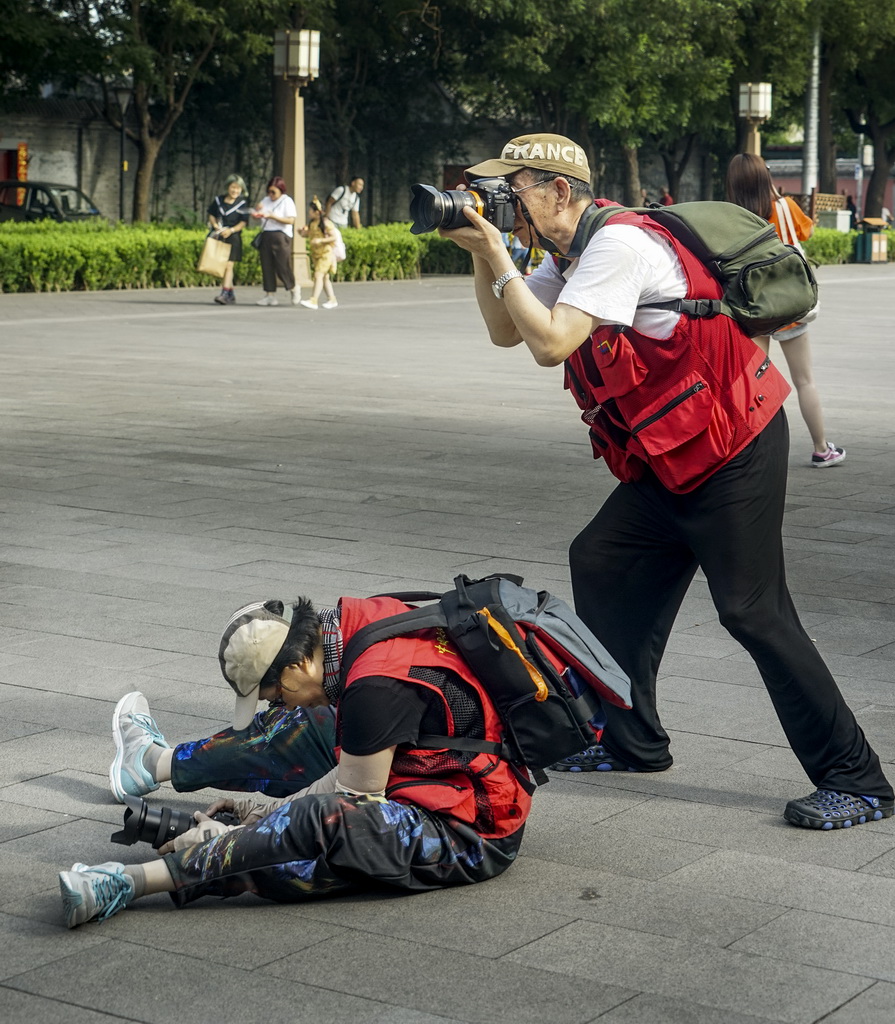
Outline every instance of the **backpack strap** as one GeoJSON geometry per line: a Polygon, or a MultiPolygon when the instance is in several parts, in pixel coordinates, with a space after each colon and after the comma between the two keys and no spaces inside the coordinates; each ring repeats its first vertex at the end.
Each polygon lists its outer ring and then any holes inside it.
{"type": "MultiPolygon", "coordinates": [[[[401,613],[370,623],[359,630],[351,637],[343,653],[340,672],[344,680],[355,660],[369,647],[376,643],[430,628],[448,628],[449,623],[443,606],[439,603],[401,613]]],[[[476,605],[467,592],[467,585],[472,582],[463,574],[454,579],[456,589],[458,607],[473,615],[477,610],[476,605]]],[[[391,597],[405,603],[423,600],[438,601],[446,595],[425,591],[411,591],[373,595],[377,597],[391,597]]],[[[522,577],[496,572],[480,581],[506,579],[520,586],[523,581],[522,577]]]]}
{"type": "Polygon", "coordinates": [[[567,253],[563,255],[553,255],[559,273],[563,274],[568,268],[572,261],[580,257],[596,232],[613,216],[625,212],[640,212],[631,208],[612,206],[599,207],[591,204],[584,212],[577,226],[575,235],[567,253]]]}
{"type": "Polygon", "coordinates": [[[637,308],[661,309],[681,313],[685,313],[693,317],[702,318],[712,318],[722,313],[722,299],[675,299],[662,302],[656,302],[641,305],[637,308]]]}
{"type": "MultiPolygon", "coordinates": [[[[597,231],[613,217],[623,213],[632,213],[650,217],[672,234],[674,238],[700,262],[704,264],[716,279],[723,280],[723,274],[719,265],[707,252],[704,246],[691,229],[665,207],[654,204],[646,207],[634,208],[611,206],[591,207],[582,215],[573,243],[567,256],[555,258],[558,271],[562,274],[574,259],[581,255],[597,231]]],[[[683,314],[698,318],[712,318],[722,313],[723,299],[675,299],[662,302],[640,304],[638,308],[660,309],[683,314]]]]}
{"type": "MultiPolygon", "coordinates": [[[[359,630],[353,635],[346,646],[341,659],[340,672],[344,679],[357,658],[374,644],[422,630],[447,626],[447,619],[440,605],[432,605],[424,608],[415,609],[370,623],[359,630]]],[[[510,759],[509,751],[503,743],[459,737],[433,735],[420,735],[414,747],[418,749],[451,749],[470,752],[491,754],[510,759]]],[[[383,595],[378,596],[393,596],[400,600],[422,600],[442,596],[425,592],[409,592],[405,594],[383,595]]]]}
{"type": "Polygon", "coordinates": [[[512,761],[512,756],[505,744],[501,743],[462,737],[452,737],[426,734],[419,736],[418,741],[412,745],[414,749],[432,750],[447,749],[469,752],[491,754],[512,761]]]}
{"type": "MultiPolygon", "coordinates": [[[[513,757],[512,753],[505,744],[491,743],[487,741],[458,737],[452,737],[432,735],[422,735],[413,749],[433,750],[450,749],[465,752],[482,753],[495,755],[512,763],[513,757]]],[[[550,781],[544,769],[527,767],[537,786],[545,785],[550,781]]]]}
{"type": "Polygon", "coordinates": [[[439,627],[446,628],[447,621],[443,611],[439,605],[432,605],[422,608],[414,609],[372,622],[355,632],[345,647],[341,660],[340,671],[342,679],[346,678],[355,661],[370,647],[377,643],[426,629],[439,627]]]}

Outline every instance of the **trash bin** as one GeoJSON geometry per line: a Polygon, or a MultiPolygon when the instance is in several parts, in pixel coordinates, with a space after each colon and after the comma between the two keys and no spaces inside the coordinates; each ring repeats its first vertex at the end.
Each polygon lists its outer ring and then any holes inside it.
{"type": "Polygon", "coordinates": [[[855,262],[862,263],[887,262],[888,236],[883,230],[887,225],[883,218],[865,218],[859,222],[860,234],[856,237],[855,262]]]}

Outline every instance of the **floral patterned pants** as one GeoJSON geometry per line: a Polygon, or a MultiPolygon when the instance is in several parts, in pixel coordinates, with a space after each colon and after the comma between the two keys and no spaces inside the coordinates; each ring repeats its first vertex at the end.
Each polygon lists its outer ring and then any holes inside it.
{"type": "Polygon", "coordinates": [[[524,829],[500,839],[484,839],[470,827],[411,805],[376,798],[321,794],[298,799],[279,808],[256,825],[241,828],[164,858],[177,887],[171,897],[179,907],[205,896],[232,897],[247,892],[281,903],[345,894],[374,888],[418,892],[484,881],[501,873],[515,861],[524,829]]]}

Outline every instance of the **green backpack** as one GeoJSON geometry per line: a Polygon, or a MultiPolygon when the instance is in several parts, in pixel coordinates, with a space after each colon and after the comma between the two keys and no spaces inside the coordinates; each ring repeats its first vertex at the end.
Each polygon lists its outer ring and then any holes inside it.
{"type": "MultiPolygon", "coordinates": [[[[679,299],[647,305],[697,317],[712,317],[722,314],[734,318],[749,337],[768,334],[801,319],[818,304],[817,283],[811,268],[802,253],[781,241],[772,225],[744,208],[727,202],[700,201],[672,205],[635,208],[593,207],[584,214],[575,238],[574,251],[581,253],[596,231],[618,214],[628,212],[649,216],[699,259],[723,286],[722,299],[679,299]]],[[[562,271],[570,260],[559,259],[559,266],[562,271]]]]}

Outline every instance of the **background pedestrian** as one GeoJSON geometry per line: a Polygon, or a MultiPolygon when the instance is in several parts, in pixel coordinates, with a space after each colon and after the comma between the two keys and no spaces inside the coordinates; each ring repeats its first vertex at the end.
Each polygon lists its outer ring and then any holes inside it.
{"type": "Polygon", "coordinates": [[[223,305],[235,303],[235,293],[233,287],[234,264],[242,260],[242,241],[241,234],[247,224],[249,215],[249,206],[245,181],[237,174],[231,174],[225,181],[225,192],[215,197],[207,209],[208,223],[219,240],[230,245],[231,255],[224,272],[220,294],[213,301],[223,305]]]}
{"type": "Polygon", "coordinates": [[[268,183],[266,195],[251,213],[252,217],[262,221],[259,251],[262,270],[262,282],[265,294],[256,304],[266,306],[279,305],[275,295],[278,279],[282,282],[287,291],[291,292],[293,305],[300,303],[300,291],[296,284],[292,268],[291,254],[296,208],[293,199],[286,194],[286,183],[282,177],[274,176],[268,183]]]}
{"type": "MultiPolygon", "coordinates": [[[[815,225],[792,198],[780,195],[763,160],[752,154],[738,154],[729,163],[726,183],[728,200],[747,209],[772,223],[782,240],[801,249],[800,242],[811,236],[815,225]]],[[[802,417],[811,435],[814,449],[809,462],[813,467],[822,468],[840,463],[846,458],[846,450],[827,441],[819,395],[814,381],[807,323],[800,322],[789,325],[769,336],[780,343],[796,391],[802,417]]],[[[755,342],[766,350],[770,345],[759,338],[755,342]]]]}

